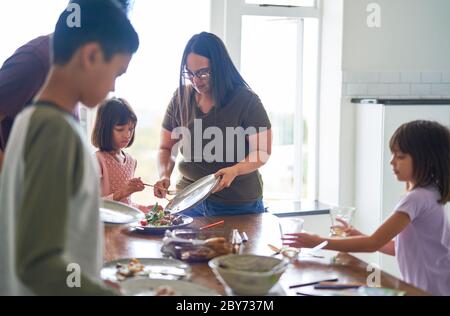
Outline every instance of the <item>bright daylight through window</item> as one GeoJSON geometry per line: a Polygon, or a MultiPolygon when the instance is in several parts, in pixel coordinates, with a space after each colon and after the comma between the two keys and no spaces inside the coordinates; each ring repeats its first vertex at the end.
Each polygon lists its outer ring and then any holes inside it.
{"type": "MultiPolygon", "coordinates": [[[[264,182],[264,197],[270,199],[315,199],[315,160],[316,132],[318,17],[260,15],[256,12],[251,15],[242,14],[240,27],[233,31],[241,37],[240,59],[237,63],[244,78],[260,97],[273,125],[274,140],[272,154],[268,164],[260,169],[264,182]]],[[[117,80],[116,90],[112,95],[127,99],[136,112],[138,119],[135,142],[128,150],[138,162],[136,174],[149,184],[158,181],[156,163],[161,123],[168,104],[178,85],[179,67],[184,47],[191,36],[202,31],[211,31],[211,19],[218,20],[217,16],[211,16],[211,0],[183,0],[161,1],[135,0],[129,16],[140,36],[141,46],[131,63],[126,74],[117,80]]],[[[14,29],[14,36],[5,36],[0,49],[0,62],[4,61],[14,50],[35,37],[51,33],[58,16],[67,3],[61,0],[18,0],[5,2],[0,13],[0,26],[2,30],[14,29]],[[8,13],[22,11],[19,16],[8,13]]],[[[315,7],[315,0],[268,1],[242,1],[240,5],[268,4],[292,6],[315,7]]],[[[152,190],[147,190],[134,194],[133,201],[146,204],[156,202],[152,190]]],[[[83,128],[92,129],[93,117],[82,112],[83,128]]],[[[175,167],[172,179],[173,186],[179,174],[175,167]]],[[[226,45],[230,50],[231,44],[225,40],[226,45]]]]}

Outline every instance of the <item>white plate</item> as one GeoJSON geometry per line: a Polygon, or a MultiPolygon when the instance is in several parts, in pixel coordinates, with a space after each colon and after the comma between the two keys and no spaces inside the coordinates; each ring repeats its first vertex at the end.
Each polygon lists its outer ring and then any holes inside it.
{"type": "Polygon", "coordinates": [[[110,200],[102,199],[100,205],[100,217],[103,222],[107,224],[127,224],[135,222],[141,220],[145,218],[145,214],[141,211],[137,209],[126,204],[110,200]]]}
{"type": "Polygon", "coordinates": [[[154,296],[157,289],[162,286],[169,287],[174,290],[177,296],[215,296],[220,295],[213,290],[195,283],[185,281],[173,280],[149,279],[129,279],[121,283],[121,288],[124,295],[133,296],[154,296]]]}
{"type": "MultiPolygon", "coordinates": [[[[147,277],[151,278],[176,280],[181,279],[190,279],[191,269],[189,265],[181,261],[173,259],[155,258],[137,258],[145,267],[143,271],[134,277],[130,277],[129,279],[147,277]]],[[[116,265],[119,263],[125,266],[130,262],[131,258],[122,259],[111,261],[104,264],[101,273],[102,279],[116,282],[117,280],[116,274],[117,270],[116,265]]]]}
{"type": "Polygon", "coordinates": [[[169,211],[172,213],[177,213],[188,209],[195,206],[202,201],[208,197],[220,181],[220,178],[216,178],[213,173],[200,179],[178,192],[176,196],[171,200],[165,208],[165,210],[169,211]]]}

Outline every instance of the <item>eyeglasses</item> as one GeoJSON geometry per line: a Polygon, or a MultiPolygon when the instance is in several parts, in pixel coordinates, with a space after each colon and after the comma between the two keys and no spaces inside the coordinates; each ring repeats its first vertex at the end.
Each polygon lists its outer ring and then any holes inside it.
{"type": "Polygon", "coordinates": [[[194,72],[192,72],[188,70],[185,70],[183,73],[183,77],[186,79],[191,81],[196,77],[201,80],[206,80],[210,78],[211,72],[209,68],[204,68],[194,72]]]}

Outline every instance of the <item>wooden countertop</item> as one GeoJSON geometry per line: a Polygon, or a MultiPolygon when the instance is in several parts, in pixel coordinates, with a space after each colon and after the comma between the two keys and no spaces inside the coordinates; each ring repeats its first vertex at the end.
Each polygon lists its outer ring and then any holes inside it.
{"type": "MultiPolygon", "coordinates": [[[[288,268],[280,280],[277,292],[270,292],[274,295],[295,295],[298,290],[313,295],[325,295],[328,290],[316,290],[311,286],[298,289],[289,289],[290,285],[305,283],[336,277],[342,282],[361,282],[366,284],[368,278],[374,271],[367,271],[367,264],[352,255],[330,251],[322,251],[323,258],[302,257],[288,268]]],[[[261,255],[269,255],[274,254],[267,245],[281,246],[280,232],[277,217],[266,212],[265,214],[222,217],[209,217],[195,218],[193,223],[186,228],[196,228],[224,219],[226,223],[220,227],[231,230],[236,229],[247,234],[249,238],[243,249],[243,253],[249,253],[261,255]]],[[[164,257],[160,250],[162,243],[162,236],[130,232],[127,226],[105,226],[105,249],[104,258],[105,262],[123,258],[159,258],[164,257]]],[[[192,270],[191,281],[208,287],[223,295],[226,291],[206,263],[191,264],[192,270]]],[[[384,272],[381,272],[381,286],[388,288],[405,291],[407,295],[428,295],[427,293],[408,284],[384,272]]]]}

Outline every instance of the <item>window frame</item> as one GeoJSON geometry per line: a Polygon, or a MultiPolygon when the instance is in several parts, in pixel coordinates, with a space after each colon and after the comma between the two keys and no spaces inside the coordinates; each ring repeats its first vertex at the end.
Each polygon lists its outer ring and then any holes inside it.
{"type": "MultiPolygon", "coordinates": [[[[242,16],[269,16],[293,18],[300,20],[299,27],[299,34],[303,34],[303,24],[305,18],[316,18],[319,22],[319,29],[317,65],[316,99],[314,112],[315,116],[311,125],[310,133],[315,134],[307,140],[311,143],[308,161],[308,179],[307,184],[308,200],[317,200],[319,189],[319,173],[317,160],[319,151],[319,128],[320,68],[320,56],[321,52],[320,48],[321,26],[321,0],[315,0],[314,6],[310,7],[274,6],[262,6],[259,4],[248,4],[243,0],[211,0],[211,31],[220,37],[224,41],[237,68],[241,69],[242,16]]],[[[295,124],[294,135],[295,159],[301,157],[299,164],[295,166],[294,173],[294,184],[295,200],[302,200],[303,168],[303,70],[303,35],[301,38],[298,42],[299,48],[298,64],[301,66],[298,72],[296,106],[295,116],[302,124],[295,124]]]]}

